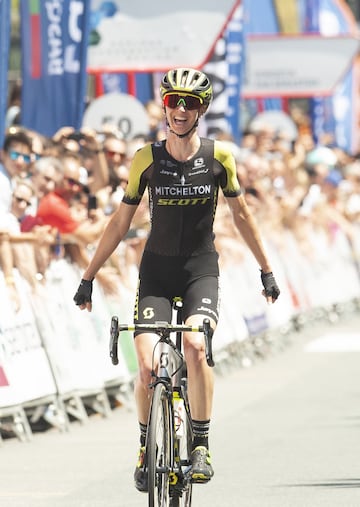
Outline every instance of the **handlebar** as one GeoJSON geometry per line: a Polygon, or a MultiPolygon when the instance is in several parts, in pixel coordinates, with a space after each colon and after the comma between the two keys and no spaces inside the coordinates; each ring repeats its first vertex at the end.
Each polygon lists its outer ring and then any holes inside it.
{"type": "Polygon", "coordinates": [[[161,336],[168,336],[173,332],[200,332],[204,334],[205,344],[205,352],[208,365],[212,367],[215,365],[212,352],[212,339],[213,331],[210,325],[210,320],[205,318],[202,325],[192,326],[174,324],[170,324],[166,322],[156,322],[153,324],[119,324],[118,317],[113,316],[111,320],[110,335],[110,356],[113,364],[116,365],[119,363],[118,354],[118,341],[120,332],[127,331],[137,331],[152,332],[161,336]]]}

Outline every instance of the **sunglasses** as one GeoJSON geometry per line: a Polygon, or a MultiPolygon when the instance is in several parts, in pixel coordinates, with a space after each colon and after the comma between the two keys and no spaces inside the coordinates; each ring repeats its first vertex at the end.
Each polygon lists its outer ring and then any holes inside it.
{"type": "Polygon", "coordinates": [[[199,110],[203,102],[201,98],[193,95],[184,94],[180,93],[168,93],[164,98],[164,105],[170,108],[174,109],[181,106],[189,110],[199,110]]]}
{"type": "Polygon", "coordinates": [[[72,178],[68,177],[65,178],[65,179],[69,184],[70,186],[74,186],[76,185],[81,187],[84,185],[78,181],[72,178]]]}
{"type": "Polygon", "coordinates": [[[14,198],[19,204],[24,202],[25,203],[27,207],[31,205],[31,202],[27,200],[24,198],[14,195],[13,198],[14,196],[14,198]]]}
{"type": "Polygon", "coordinates": [[[105,150],[106,154],[110,156],[112,158],[113,158],[118,155],[122,157],[126,156],[126,153],[113,151],[111,150],[105,150]]]}
{"type": "Polygon", "coordinates": [[[22,153],[17,151],[11,150],[10,152],[9,150],[9,155],[10,159],[14,161],[22,157],[24,162],[27,164],[31,162],[31,155],[22,153]]]}

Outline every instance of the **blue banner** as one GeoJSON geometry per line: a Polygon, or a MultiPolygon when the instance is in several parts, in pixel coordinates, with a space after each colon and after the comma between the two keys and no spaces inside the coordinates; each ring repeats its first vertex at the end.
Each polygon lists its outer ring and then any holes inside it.
{"type": "Polygon", "coordinates": [[[239,142],[241,136],[240,121],[240,92],[242,81],[243,56],[244,52],[243,45],[243,9],[239,0],[226,27],[224,34],[216,44],[210,60],[204,65],[202,70],[208,75],[213,87],[213,101],[209,110],[204,119],[204,123],[206,126],[206,134],[210,137],[215,137],[220,131],[230,133],[235,142],[239,142]]]}
{"type": "Polygon", "coordinates": [[[351,68],[340,85],[338,85],[332,98],[333,117],[336,145],[338,146],[348,153],[353,154],[357,152],[357,137],[358,133],[357,128],[357,121],[358,109],[355,105],[355,101],[353,98],[357,92],[355,83],[354,82],[354,70],[351,68]]]}
{"type": "MultiPolygon", "coordinates": [[[[325,108],[330,99],[326,99],[325,97],[315,97],[309,100],[309,111],[311,119],[313,137],[316,144],[320,142],[325,133],[325,108]]],[[[319,0],[303,0],[301,12],[302,18],[301,23],[303,32],[307,34],[314,33],[320,33],[320,7],[319,0]]]]}
{"type": "Polygon", "coordinates": [[[90,2],[83,0],[50,0],[45,2],[38,0],[20,0],[21,14],[22,70],[23,91],[22,96],[22,122],[25,127],[35,130],[47,136],[52,136],[61,126],[71,126],[78,130],[81,126],[85,103],[87,80],[86,66],[89,32],[90,2]]]}
{"type": "MultiPolygon", "coordinates": [[[[310,111],[312,123],[312,128],[314,139],[317,144],[321,144],[324,137],[332,137],[334,143],[349,153],[353,153],[355,117],[356,113],[351,105],[353,101],[353,71],[351,67],[344,78],[343,82],[338,85],[332,97],[316,97],[310,100],[310,111]]],[[[304,33],[321,33],[325,35],[346,34],[351,33],[352,29],[351,24],[351,18],[347,16],[346,12],[333,0],[302,0],[301,4],[302,24],[304,33]],[[327,33],[331,25],[331,34],[327,33]]]]}
{"type": "Polygon", "coordinates": [[[4,138],[5,124],[5,117],[7,108],[8,86],[8,66],[9,60],[10,38],[10,0],[0,0],[0,147],[2,147],[4,138]]]}
{"type": "Polygon", "coordinates": [[[243,0],[244,12],[244,27],[245,35],[263,34],[262,35],[276,34],[280,31],[273,3],[273,0],[243,0]]]}
{"type": "Polygon", "coordinates": [[[228,25],[225,39],[226,43],[226,59],[228,66],[228,82],[227,86],[228,102],[228,106],[226,115],[226,119],[230,127],[233,139],[239,144],[241,135],[240,122],[240,99],[241,85],[243,77],[243,58],[244,48],[243,25],[243,10],[241,6],[238,6],[233,16],[228,25]]]}

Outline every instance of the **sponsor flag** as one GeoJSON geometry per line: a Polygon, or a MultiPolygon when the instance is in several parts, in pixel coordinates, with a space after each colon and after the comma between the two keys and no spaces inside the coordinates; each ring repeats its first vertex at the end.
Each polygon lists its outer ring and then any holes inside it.
{"type": "Polygon", "coordinates": [[[226,60],[228,64],[228,72],[229,74],[227,86],[228,100],[228,106],[226,115],[226,119],[229,125],[232,136],[235,142],[240,142],[240,99],[241,85],[243,77],[243,55],[244,51],[243,26],[243,7],[239,5],[235,11],[233,16],[227,27],[226,42],[226,60]]]}
{"type": "MultiPolygon", "coordinates": [[[[329,110],[329,105],[331,109],[331,98],[317,96],[309,100],[309,111],[311,119],[313,137],[316,144],[318,144],[325,133],[327,127],[325,124],[325,109],[329,110]]],[[[301,11],[302,23],[302,31],[309,34],[316,33],[316,34],[320,33],[320,5],[319,0],[304,0],[301,11]]],[[[332,130],[332,135],[335,135],[332,130]]]]}
{"type": "Polygon", "coordinates": [[[3,143],[5,126],[5,118],[7,106],[8,86],[8,66],[9,58],[10,36],[10,0],[0,0],[0,147],[3,143]]]}
{"type": "Polygon", "coordinates": [[[235,141],[240,141],[240,114],[239,107],[243,68],[243,6],[238,2],[222,36],[216,43],[211,59],[203,66],[203,70],[209,77],[213,86],[213,102],[209,110],[204,118],[207,134],[211,137],[216,136],[219,130],[230,133],[235,141]]]}
{"type": "MultiPolygon", "coordinates": [[[[355,73],[353,65],[333,92],[331,97],[316,97],[310,100],[310,111],[312,122],[312,128],[315,142],[321,144],[323,136],[331,134],[335,144],[350,153],[354,153],[356,149],[355,127],[358,108],[358,96],[355,85],[355,73]]],[[[301,5],[302,26],[305,33],[319,33],[325,36],[332,36],[357,32],[356,24],[349,11],[338,0],[302,0],[301,5]]]]}
{"type": "Polygon", "coordinates": [[[86,70],[90,7],[88,2],[84,0],[43,1],[37,0],[21,0],[22,79],[23,84],[22,97],[22,122],[24,126],[37,131],[47,136],[52,136],[61,126],[71,126],[76,129],[80,128],[84,111],[87,80],[86,70]]]}

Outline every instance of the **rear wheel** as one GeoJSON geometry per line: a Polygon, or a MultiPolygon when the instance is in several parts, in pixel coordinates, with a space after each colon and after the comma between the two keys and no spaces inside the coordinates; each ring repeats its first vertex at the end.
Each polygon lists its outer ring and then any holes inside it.
{"type": "Polygon", "coordinates": [[[149,489],[149,507],[169,507],[169,477],[171,462],[170,414],[169,409],[168,395],[165,386],[160,383],[155,386],[153,395],[148,433],[147,452],[148,479],[149,489]]]}

